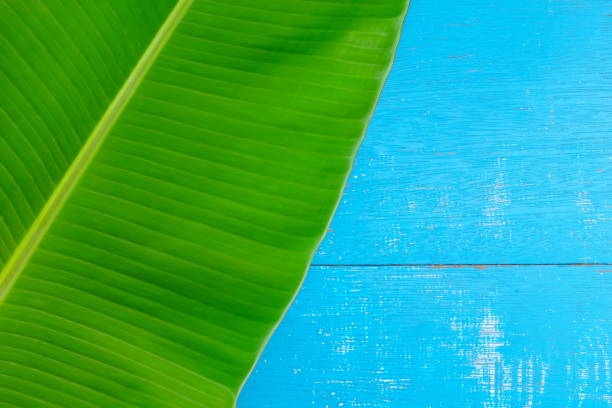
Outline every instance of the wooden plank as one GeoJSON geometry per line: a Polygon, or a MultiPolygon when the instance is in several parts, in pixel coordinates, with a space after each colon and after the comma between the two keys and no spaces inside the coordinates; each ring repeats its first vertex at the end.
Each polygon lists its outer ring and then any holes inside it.
{"type": "Polygon", "coordinates": [[[469,0],[460,4],[450,0],[413,0],[394,66],[331,229],[316,258],[316,264],[479,263],[551,263],[612,262],[612,9],[610,1],[574,0],[552,1],[469,0]]]}
{"type": "Polygon", "coordinates": [[[548,266],[544,267],[443,268],[379,267],[313,267],[301,292],[265,351],[238,404],[239,408],[362,408],[423,408],[534,407],[595,408],[612,406],[612,373],[610,340],[612,333],[612,270],[599,267],[548,266]]]}

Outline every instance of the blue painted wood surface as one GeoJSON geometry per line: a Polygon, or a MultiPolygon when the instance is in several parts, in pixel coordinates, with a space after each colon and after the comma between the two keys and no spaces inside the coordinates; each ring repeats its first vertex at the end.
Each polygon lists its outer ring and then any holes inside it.
{"type": "Polygon", "coordinates": [[[238,408],[439,408],[612,408],[612,264],[612,226],[612,1],[580,0],[463,0],[413,0],[395,62],[338,211],[299,295],[264,352],[239,401],[238,408]],[[520,264],[504,267],[480,264],[520,264]]]}
{"type": "Polygon", "coordinates": [[[536,407],[557,408],[574,407],[595,408],[612,406],[612,351],[610,347],[612,320],[612,273],[603,271],[601,267],[534,266],[530,267],[453,268],[443,269],[409,267],[314,267],[300,294],[266,350],[240,400],[239,408],[373,407],[424,408],[536,407]]]}
{"type": "Polygon", "coordinates": [[[413,0],[395,62],[334,222],[314,262],[318,264],[409,263],[545,263],[612,262],[612,98],[612,1],[581,0],[551,1],[543,0],[472,0],[459,2],[451,0],[413,0]]]}

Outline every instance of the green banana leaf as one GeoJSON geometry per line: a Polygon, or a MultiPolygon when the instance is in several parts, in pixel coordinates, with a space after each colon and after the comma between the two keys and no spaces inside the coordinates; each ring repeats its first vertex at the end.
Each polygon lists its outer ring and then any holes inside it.
{"type": "Polygon", "coordinates": [[[0,5],[0,383],[0,408],[45,408],[160,408],[231,407],[264,345],[298,289],[314,251],[328,224],[391,62],[408,0],[1,0],[0,5]]]}

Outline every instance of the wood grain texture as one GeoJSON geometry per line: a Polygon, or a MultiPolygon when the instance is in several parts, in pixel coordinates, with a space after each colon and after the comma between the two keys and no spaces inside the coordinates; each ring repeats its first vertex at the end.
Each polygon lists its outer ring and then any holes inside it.
{"type": "Polygon", "coordinates": [[[413,0],[396,60],[336,216],[300,294],[263,355],[239,401],[238,408],[290,407],[295,408],[595,408],[612,407],[611,345],[612,327],[612,165],[612,3],[608,1],[487,1],[413,0]],[[392,264],[431,264],[435,267],[396,266],[392,264]],[[473,264],[520,264],[504,268],[473,264]],[[439,264],[473,265],[462,267],[444,267],[439,264]]]}
{"type": "Polygon", "coordinates": [[[462,408],[568,407],[595,408],[612,406],[612,367],[610,342],[612,322],[612,274],[599,267],[546,266],[542,267],[456,268],[366,267],[312,267],[303,289],[263,355],[239,402],[239,408],[315,407],[462,408]]]}
{"type": "Polygon", "coordinates": [[[448,0],[416,0],[411,6],[397,58],[333,224],[314,262],[318,264],[420,263],[549,263],[612,262],[612,137],[612,17],[612,3],[603,1],[524,2],[472,0],[459,5],[448,0]]]}

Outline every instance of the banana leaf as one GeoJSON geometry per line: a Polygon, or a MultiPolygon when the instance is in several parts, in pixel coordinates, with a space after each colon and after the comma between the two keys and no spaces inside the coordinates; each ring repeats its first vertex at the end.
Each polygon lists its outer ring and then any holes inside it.
{"type": "Polygon", "coordinates": [[[327,227],[392,60],[407,4],[407,0],[2,0],[0,8],[0,408],[40,408],[162,408],[231,407],[260,352],[300,286],[312,256],[327,227]]]}

